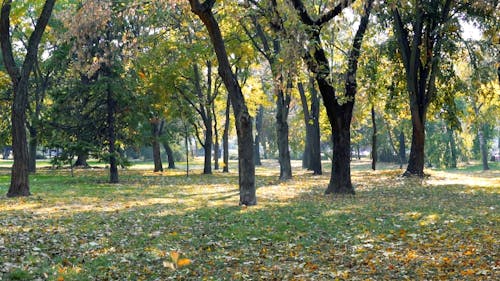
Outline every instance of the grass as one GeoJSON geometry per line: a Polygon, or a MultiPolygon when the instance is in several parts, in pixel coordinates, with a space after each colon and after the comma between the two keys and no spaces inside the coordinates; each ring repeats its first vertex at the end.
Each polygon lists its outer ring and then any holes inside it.
{"type": "Polygon", "coordinates": [[[0,170],[0,280],[291,280],[437,280],[494,280],[500,277],[500,214],[500,168],[495,164],[489,172],[478,171],[474,167],[457,170],[427,170],[431,177],[422,180],[400,178],[401,171],[388,164],[379,171],[369,171],[367,161],[353,161],[353,180],[358,194],[354,197],[339,197],[322,195],[329,180],[328,175],[315,177],[295,166],[293,181],[278,182],[279,170],[275,162],[269,162],[257,169],[258,205],[254,207],[238,207],[237,173],[206,175],[195,169],[187,179],[182,169],[156,173],[137,168],[121,171],[121,184],[106,184],[107,174],[104,169],[77,170],[74,178],[70,177],[68,171],[43,169],[31,179],[32,197],[5,199],[9,178],[7,169],[0,170]]]}

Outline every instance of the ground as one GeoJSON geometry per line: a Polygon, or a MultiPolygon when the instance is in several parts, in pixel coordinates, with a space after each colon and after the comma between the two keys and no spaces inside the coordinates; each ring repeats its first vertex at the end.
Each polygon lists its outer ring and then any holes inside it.
{"type": "Polygon", "coordinates": [[[68,171],[42,168],[31,179],[32,197],[9,199],[5,197],[9,183],[8,168],[0,169],[0,280],[292,280],[498,280],[500,276],[500,166],[494,162],[492,171],[482,172],[474,166],[453,170],[425,170],[430,176],[422,180],[399,177],[402,171],[388,164],[379,171],[370,171],[368,162],[355,160],[353,164],[353,182],[356,187],[356,197],[324,196],[329,176],[314,176],[294,165],[294,179],[287,182],[278,182],[279,170],[273,161],[266,161],[264,166],[257,169],[258,205],[254,207],[238,207],[237,173],[204,175],[197,168],[187,177],[182,169],[156,173],[143,170],[152,166],[143,165],[120,172],[121,184],[106,184],[107,174],[105,169],[76,170],[73,178],[68,171]]]}

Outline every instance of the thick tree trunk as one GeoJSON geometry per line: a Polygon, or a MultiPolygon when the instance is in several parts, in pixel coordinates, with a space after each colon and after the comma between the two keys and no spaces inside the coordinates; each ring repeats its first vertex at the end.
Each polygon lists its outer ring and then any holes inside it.
{"type": "MultiPolygon", "coordinates": [[[[355,194],[355,192],[351,182],[350,157],[350,148],[351,144],[350,137],[350,120],[352,119],[345,120],[339,116],[335,116],[335,119],[332,126],[333,154],[331,174],[329,185],[324,194],[329,194],[333,193],[340,194],[355,194]]],[[[343,112],[348,114],[346,111],[343,112]]],[[[336,115],[336,113],[332,114],[336,115]]]]}
{"type": "Polygon", "coordinates": [[[192,11],[200,17],[207,29],[216,53],[219,64],[219,73],[224,83],[231,101],[235,118],[236,128],[238,140],[238,145],[239,177],[240,205],[256,205],[255,172],[253,149],[252,122],[239,84],[237,78],[233,72],[229,61],[221,32],[218,24],[211,10],[215,1],[206,2],[202,5],[198,0],[190,0],[192,11]]]}
{"type": "Polygon", "coordinates": [[[151,125],[152,133],[152,142],[153,156],[154,168],[154,172],[163,172],[163,168],[162,164],[160,147],[160,143],[159,139],[160,135],[160,120],[157,118],[155,118],[150,121],[151,125]]]}
{"type": "Polygon", "coordinates": [[[116,151],[115,143],[116,141],[115,124],[115,120],[116,102],[114,99],[110,83],[108,80],[107,93],[107,123],[108,137],[109,151],[110,179],[110,183],[117,183],[119,182],[116,151]]]}
{"type": "Polygon", "coordinates": [[[288,136],[289,130],[288,121],[287,123],[289,109],[290,97],[289,95],[284,93],[280,88],[275,89],[277,96],[277,114],[276,112],[277,135],[280,169],[280,180],[287,180],[292,178],[291,159],[290,160],[289,143],[288,136]]]}
{"type": "Polygon", "coordinates": [[[76,162],[75,162],[74,166],[77,167],[82,167],[86,168],[90,166],[89,165],[87,162],[89,156],[87,152],[80,152],[82,153],[78,153],[76,162]]]}
{"type": "Polygon", "coordinates": [[[55,0],[46,0],[41,13],[36,22],[35,29],[31,34],[28,41],[26,55],[22,67],[18,67],[14,58],[10,33],[10,22],[11,0],[2,1],[0,19],[0,42],[4,67],[5,67],[11,79],[13,88],[13,98],[11,115],[12,129],[12,138],[14,159],[14,163],[12,167],[11,182],[7,195],[8,197],[25,196],[30,196],[29,184],[28,167],[29,158],[26,131],[26,110],[28,102],[28,93],[29,77],[32,71],[36,58],[39,44],[54,7],[55,0]]]}
{"type": "Polygon", "coordinates": [[[175,161],[174,157],[173,152],[168,142],[163,142],[163,146],[165,150],[167,155],[168,165],[168,169],[175,169],[175,161]]]}
{"type": "Polygon", "coordinates": [[[263,120],[264,110],[263,106],[260,106],[256,116],[256,122],[255,120],[256,126],[256,130],[254,146],[254,153],[255,165],[259,165],[258,166],[262,165],[260,155],[260,143],[263,126],[263,120]]]}
{"type": "Polygon", "coordinates": [[[36,154],[38,142],[38,131],[33,125],[29,127],[30,136],[29,141],[29,146],[28,144],[29,150],[29,173],[36,173],[36,154]]]}
{"type": "Polygon", "coordinates": [[[376,170],[376,165],[378,157],[377,156],[377,132],[376,119],[374,107],[372,106],[371,110],[372,128],[373,128],[372,133],[372,166],[371,164],[372,170],[376,170]]]}
{"type": "Polygon", "coordinates": [[[12,125],[12,146],[14,163],[12,169],[11,182],[7,197],[30,196],[28,170],[28,163],[29,159],[27,143],[26,128],[25,126],[26,122],[26,113],[28,82],[27,80],[19,83],[14,92],[14,103],[13,103],[11,119],[12,125]]]}
{"type": "Polygon", "coordinates": [[[223,136],[223,170],[224,174],[229,172],[229,168],[228,164],[229,160],[229,136],[230,116],[230,109],[231,105],[229,95],[227,98],[226,105],[225,118],[225,122],[223,136]]]}
{"type": "Polygon", "coordinates": [[[425,128],[421,122],[420,125],[413,122],[412,139],[408,164],[406,171],[403,175],[406,176],[414,176],[423,177],[424,175],[423,169],[425,164],[424,160],[425,132],[425,128]]]}

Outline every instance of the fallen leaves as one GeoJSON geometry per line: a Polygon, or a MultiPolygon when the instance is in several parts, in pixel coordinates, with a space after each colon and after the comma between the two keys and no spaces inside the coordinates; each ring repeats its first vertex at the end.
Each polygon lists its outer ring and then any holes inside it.
{"type": "Polygon", "coordinates": [[[259,205],[255,207],[239,207],[236,187],[237,173],[205,176],[195,173],[188,180],[179,172],[150,175],[137,170],[124,173],[124,182],[119,186],[108,185],[98,176],[82,175],[73,179],[49,174],[38,174],[32,191],[43,199],[0,199],[0,280],[14,280],[19,277],[28,280],[199,280],[203,279],[250,280],[338,280],[465,279],[484,280],[493,279],[500,274],[499,228],[500,218],[498,212],[500,186],[493,187],[433,184],[429,179],[424,186],[399,178],[398,171],[354,172],[355,180],[359,187],[355,198],[323,197],[324,188],[328,183],[328,176],[313,176],[298,172],[293,180],[283,184],[276,180],[277,171],[269,169],[257,176],[259,205]]]}

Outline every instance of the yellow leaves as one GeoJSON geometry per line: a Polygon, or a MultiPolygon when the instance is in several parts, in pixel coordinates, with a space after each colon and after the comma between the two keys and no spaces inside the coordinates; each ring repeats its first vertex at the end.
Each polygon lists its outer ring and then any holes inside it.
{"type": "Polygon", "coordinates": [[[179,269],[186,266],[190,265],[192,262],[190,259],[186,258],[180,258],[180,253],[176,251],[172,251],[170,254],[170,257],[171,261],[163,261],[163,265],[166,269],[167,268],[174,270],[179,269]]]}

